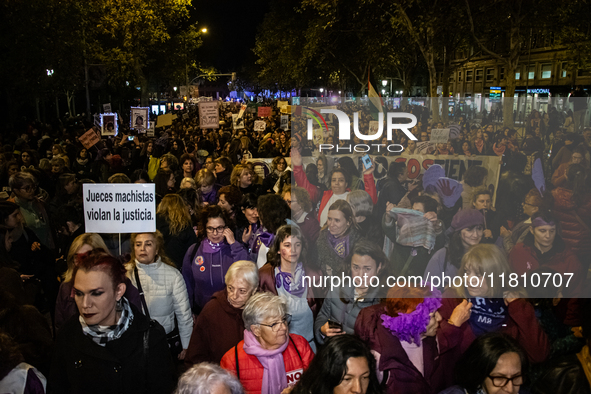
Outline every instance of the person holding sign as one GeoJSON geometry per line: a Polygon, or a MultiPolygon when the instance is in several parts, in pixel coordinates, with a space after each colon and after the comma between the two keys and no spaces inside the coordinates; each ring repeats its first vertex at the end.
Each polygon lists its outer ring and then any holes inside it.
{"type": "Polygon", "coordinates": [[[198,227],[199,234],[206,237],[199,243],[193,244],[186,252],[183,262],[182,273],[188,291],[190,305],[195,314],[199,313],[214,293],[225,288],[225,275],[234,261],[243,260],[248,260],[247,251],[241,242],[236,242],[233,230],[230,226],[231,222],[224,210],[220,206],[213,205],[205,207],[201,214],[201,220],[198,227]]]}
{"type": "Polygon", "coordinates": [[[174,373],[164,331],[161,325],[148,319],[123,296],[126,290],[125,279],[126,270],[122,263],[102,250],[95,250],[84,256],[74,268],[72,275],[74,286],[74,296],[80,315],[69,319],[58,335],[54,354],[48,381],[48,393],[68,393],[73,392],[96,393],[130,392],[137,393],[167,393],[175,386],[174,373]]]}

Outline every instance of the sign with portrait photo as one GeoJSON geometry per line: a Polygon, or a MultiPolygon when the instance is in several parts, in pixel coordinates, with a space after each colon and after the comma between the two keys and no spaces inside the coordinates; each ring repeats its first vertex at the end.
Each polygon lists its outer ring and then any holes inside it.
{"type": "Polygon", "coordinates": [[[118,130],[117,115],[116,113],[107,113],[101,115],[101,132],[102,136],[113,136],[117,135],[118,130]]]}
{"type": "Polygon", "coordinates": [[[130,128],[135,130],[139,133],[145,133],[147,128],[149,128],[149,107],[131,107],[130,118],[130,128]]]}

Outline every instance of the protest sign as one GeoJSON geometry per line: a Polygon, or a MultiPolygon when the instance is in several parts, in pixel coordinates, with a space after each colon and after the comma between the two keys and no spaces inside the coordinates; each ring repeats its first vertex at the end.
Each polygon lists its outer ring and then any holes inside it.
{"type": "Polygon", "coordinates": [[[149,126],[149,107],[131,107],[130,114],[130,128],[135,130],[140,133],[144,133],[149,126]]]}
{"type": "Polygon", "coordinates": [[[97,134],[94,129],[91,128],[85,133],[81,136],[79,138],[80,143],[87,149],[89,149],[93,146],[98,142],[100,141],[100,137],[97,134]]]}
{"type": "Polygon", "coordinates": [[[379,122],[377,121],[370,121],[369,124],[369,135],[372,135],[377,133],[379,129],[379,122]]]}
{"type": "Polygon", "coordinates": [[[94,125],[99,128],[101,128],[101,115],[99,114],[93,116],[94,120],[94,125]]]}
{"type": "Polygon", "coordinates": [[[416,142],[416,152],[420,153],[421,154],[432,154],[435,150],[435,144],[429,141],[424,141],[420,142],[416,142]]]}
{"type": "Polygon", "coordinates": [[[426,190],[428,186],[435,186],[437,181],[441,178],[445,176],[445,170],[439,165],[431,165],[425,172],[422,179],[423,188],[426,190]]]}
{"type": "Polygon", "coordinates": [[[243,117],[244,113],[245,112],[247,107],[246,105],[242,105],[240,110],[238,114],[238,117],[241,118],[243,117]]]}
{"type": "Polygon", "coordinates": [[[271,114],[271,107],[259,107],[258,110],[258,116],[261,117],[269,117],[271,114]]]}
{"type": "Polygon", "coordinates": [[[198,103],[199,109],[200,127],[203,129],[215,129],[219,128],[219,101],[214,101],[204,102],[206,101],[198,103]]]}
{"type": "Polygon", "coordinates": [[[166,114],[158,116],[157,121],[157,126],[160,127],[168,126],[172,125],[172,122],[173,118],[171,113],[167,113],[169,114],[166,114]]]}
{"type": "Polygon", "coordinates": [[[292,105],[300,105],[300,97],[292,97],[292,105]]]}
{"type": "Polygon", "coordinates": [[[266,122],[261,120],[256,120],[254,123],[254,131],[264,131],[266,128],[266,122]]]}
{"type": "Polygon", "coordinates": [[[233,129],[237,130],[238,129],[243,129],[244,127],[244,120],[243,118],[239,118],[238,114],[232,114],[232,119],[233,129]],[[239,123],[238,120],[238,119],[240,119],[239,123]]]}
{"type": "Polygon", "coordinates": [[[106,114],[101,114],[101,132],[103,136],[116,136],[118,128],[117,117],[117,113],[110,113],[106,114]]]}
{"type": "Polygon", "coordinates": [[[257,103],[262,103],[263,101],[263,97],[259,96],[257,98],[257,103]]]}
{"type": "Polygon", "coordinates": [[[111,103],[105,103],[107,104],[103,104],[103,111],[104,113],[108,113],[112,112],[111,105],[111,103]]]}
{"type": "Polygon", "coordinates": [[[154,137],[155,133],[155,123],[151,121],[150,126],[147,130],[147,134],[145,134],[149,137],[154,137]]]}
{"type": "Polygon", "coordinates": [[[281,115],[280,125],[280,129],[284,130],[288,130],[289,128],[289,115],[281,115]]]}
{"type": "Polygon", "coordinates": [[[152,232],[156,230],[155,184],[144,183],[146,184],[83,184],[83,199],[85,226],[86,232],[101,233],[121,233],[152,232]]]}
{"type": "Polygon", "coordinates": [[[286,114],[291,114],[291,108],[293,108],[289,105],[286,106],[280,109],[280,112],[286,114]]]}
{"type": "Polygon", "coordinates": [[[286,108],[288,105],[288,101],[278,101],[277,103],[277,107],[280,109],[286,108]]]}
{"type": "Polygon", "coordinates": [[[432,129],[431,134],[430,142],[435,143],[433,144],[442,143],[447,143],[448,139],[449,139],[450,129],[432,129]]]}

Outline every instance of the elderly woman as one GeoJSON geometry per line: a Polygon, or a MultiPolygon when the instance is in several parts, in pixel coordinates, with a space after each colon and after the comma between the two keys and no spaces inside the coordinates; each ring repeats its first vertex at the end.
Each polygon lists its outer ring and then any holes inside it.
{"type": "Polygon", "coordinates": [[[227,371],[216,365],[209,363],[202,363],[187,370],[179,379],[178,385],[174,394],[218,394],[222,393],[227,394],[244,394],[244,391],[239,381],[227,371]]]}
{"type": "Polygon", "coordinates": [[[130,261],[127,266],[129,276],[134,286],[138,288],[141,296],[144,313],[160,323],[164,328],[170,342],[174,342],[175,346],[170,349],[173,356],[183,359],[189,344],[193,323],[187,291],[183,277],[170,259],[165,254],[163,235],[158,231],[151,233],[134,233],[131,237],[132,248],[130,261]]]}
{"type": "MultiPolygon", "coordinates": [[[[438,328],[442,318],[438,311],[441,304],[441,293],[435,289],[433,293],[426,287],[395,286],[389,290],[384,304],[378,304],[364,309],[360,312],[355,325],[355,333],[368,344],[376,356],[379,372],[384,374],[386,394],[409,393],[424,394],[435,393],[451,384],[451,362],[456,353],[454,350],[460,339],[460,332],[449,327],[445,330],[438,328]]],[[[468,318],[470,304],[462,303],[454,310],[453,319],[458,322],[465,322],[468,318]]]]}
{"type": "Polygon", "coordinates": [[[546,335],[538,323],[533,306],[524,299],[515,290],[505,291],[499,280],[503,274],[506,279],[512,273],[504,253],[497,246],[489,244],[481,244],[473,247],[464,254],[457,276],[466,278],[461,287],[451,287],[446,290],[440,310],[443,320],[441,327],[455,326],[461,329],[461,341],[459,345],[459,351],[463,353],[477,337],[488,332],[503,332],[508,334],[519,342],[524,349],[530,361],[535,362],[543,362],[549,353],[549,343],[546,335]],[[457,321],[453,316],[453,310],[467,301],[472,305],[470,318],[463,322],[457,321]]]}
{"type": "MultiPolygon", "coordinates": [[[[292,164],[294,167],[294,175],[297,185],[305,188],[314,202],[320,201],[320,207],[318,211],[319,222],[321,226],[327,222],[328,218],[328,212],[332,204],[336,201],[346,199],[348,193],[352,184],[351,175],[346,170],[338,168],[333,170],[330,177],[330,190],[321,193],[321,189],[311,184],[307,178],[302,165],[302,158],[297,150],[292,150],[292,164]]],[[[373,178],[374,164],[372,163],[371,167],[363,171],[363,181],[365,190],[371,197],[374,204],[377,203],[377,195],[374,177],[373,178]]]]}
{"type": "Polygon", "coordinates": [[[113,393],[117,392],[138,393],[169,393],[174,386],[174,373],[164,330],[161,325],[148,319],[123,296],[126,289],[124,282],[126,271],[121,262],[103,251],[94,250],[79,261],[72,273],[74,294],[80,316],[70,318],[58,334],[48,382],[48,393],[113,393]]]}
{"type": "MultiPolygon", "coordinates": [[[[74,299],[72,275],[76,265],[78,257],[95,249],[109,251],[102,238],[97,233],[85,233],[75,238],[71,245],[66,259],[67,265],[67,270],[63,276],[56,302],[55,313],[55,325],[57,331],[69,318],[77,313],[76,305],[74,299]]],[[[125,278],[124,283],[126,287],[124,295],[129,302],[141,310],[141,304],[138,290],[133,286],[128,278],[125,278]]]]}
{"type": "Polygon", "coordinates": [[[355,322],[361,310],[365,308],[376,304],[380,302],[379,288],[370,286],[374,277],[382,278],[388,262],[386,257],[377,244],[362,238],[354,247],[348,260],[350,269],[347,274],[352,280],[352,284],[344,284],[340,287],[329,291],[315,320],[314,331],[317,342],[322,345],[329,337],[345,334],[353,334],[355,322]]]}
{"type": "Polygon", "coordinates": [[[275,394],[281,393],[287,388],[298,381],[302,372],[307,369],[313,357],[313,353],[306,339],[296,334],[289,334],[289,324],[291,320],[291,316],[287,314],[287,304],[283,298],[269,293],[258,293],[251,297],[247,303],[243,312],[243,317],[245,329],[244,334],[244,340],[230,350],[222,357],[221,364],[222,368],[233,372],[240,380],[247,393],[275,394]]]}
{"type": "Polygon", "coordinates": [[[329,340],[312,361],[309,368],[303,375],[292,391],[293,394],[332,394],[351,393],[374,394],[383,393],[376,375],[376,361],[370,350],[364,342],[352,335],[343,335],[329,340]]]}
{"type": "Polygon", "coordinates": [[[226,352],[244,339],[244,324],[242,318],[242,312],[247,301],[255,292],[259,284],[259,278],[256,266],[250,261],[243,260],[232,263],[225,276],[226,289],[214,293],[197,318],[185,359],[187,365],[205,362],[219,363],[226,352]]]}
{"type": "Polygon", "coordinates": [[[187,250],[183,262],[182,272],[187,288],[191,307],[195,314],[199,313],[214,293],[224,289],[225,285],[224,278],[232,263],[239,260],[247,260],[248,256],[245,248],[242,243],[236,241],[231,226],[232,224],[227,215],[219,206],[214,205],[205,207],[201,213],[201,219],[198,232],[206,236],[200,243],[196,243],[187,250]]]}
{"type": "Polygon", "coordinates": [[[321,269],[328,275],[339,275],[344,272],[346,267],[345,260],[356,243],[362,235],[356,222],[350,204],[343,200],[338,200],[329,207],[327,224],[322,228],[320,235],[317,241],[318,259],[321,265],[321,269]]]}
{"type": "Polygon", "coordinates": [[[456,367],[456,374],[459,385],[450,387],[439,394],[499,394],[504,393],[519,394],[521,386],[525,383],[528,367],[528,361],[522,348],[515,340],[506,334],[496,333],[488,333],[476,339],[463,355],[456,367]]]}
{"type": "Polygon", "coordinates": [[[284,297],[288,305],[288,312],[292,317],[289,329],[294,334],[301,335],[309,341],[311,347],[315,351],[313,324],[315,316],[318,312],[319,306],[317,299],[321,294],[315,295],[315,289],[312,285],[305,282],[304,277],[321,277],[321,272],[307,262],[307,244],[300,231],[296,226],[284,225],[277,230],[277,234],[267,255],[267,263],[259,270],[260,282],[260,289],[284,297]]]}

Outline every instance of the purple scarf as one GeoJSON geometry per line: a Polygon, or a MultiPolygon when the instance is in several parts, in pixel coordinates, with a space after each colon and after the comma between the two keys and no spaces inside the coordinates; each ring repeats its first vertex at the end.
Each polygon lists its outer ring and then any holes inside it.
{"type": "Polygon", "coordinates": [[[203,249],[204,253],[209,253],[213,254],[219,252],[224,244],[225,240],[219,243],[214,243],[209,240],[207,238],[202,241],[203,249]]]}
{"type": "Polygon", "coordinates": [[[249,250],[251,251],[254,249],[256,241],[256,235],[260,228],[260,223],[258,222],[254,224],[248,224],[251,228],[251,236],[249,240],[248,241],[249,250]]]}
{"type": "Polygon", "coordinates": [[[251,250],[251,252],[254,256],[258,256],[259,249],[263,243],[265,246],[270,247],[274,239],[275,235],[267,231],[264,227],[260,227],[255,234],[254,239],[254,244],[251,250]]]}
{"type": "Polygon", "coordinates": [[[349,250],[349,234],[339,239],[335,237],[328,231],[328,241],[332,248],[339,257],[344,258],[348,256],[349,250]]]}
{"type": "Polygon", "coordinates": [[[278,394],[288,386],[283,356],[283,354],[289,343],[289,337],[282,346],[277,349],[269,350],[262,348],[260,344],[252,332],[244,329],[244,340],[243,349],[246,354],[256,356],[264,368],[261,390],[261,394],[278,394]]]}
{"type": "Polygon", "coordinates": [[[277,267],[279,272],[275,277],[276,283],[276,288],[279,289],[283,287],[288,293],[294,296],[299,298],[303,295],[306,290],[306,286],[304,284],[301,277],[305,274],[302,263],[298,261],[293,277],[291,272],[283,272],[280,266],[277,267]]]}

